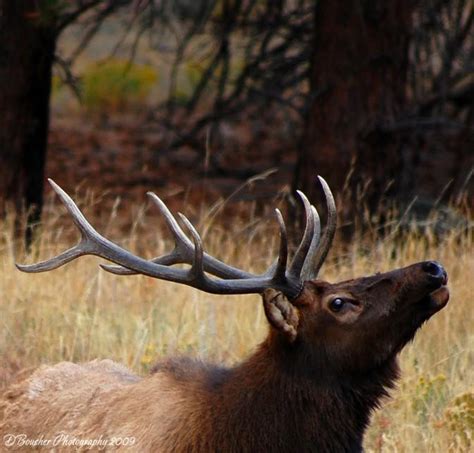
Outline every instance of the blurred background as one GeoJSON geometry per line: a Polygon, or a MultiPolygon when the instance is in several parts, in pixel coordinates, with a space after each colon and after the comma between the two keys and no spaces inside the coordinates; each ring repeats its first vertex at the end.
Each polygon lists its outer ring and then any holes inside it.
{"type": "Polygon", "coordinates": [[[422,221],[435,209],[449,217],[447,227],[461,219],[473,202],[474,130],[474,91],[473,6],[471,0],[408,0],[331,2],[308,0],[80,0],[21,0],[13,2],[0,1],[0,118],[0,211],[28,212],[31,226],[40,220],[46,175],[69,189],[83,188],[100,193],[108,191],[127,199],[127,205],[141,200],[144,189],[157,191],[171,203],[191,198],[194,204],[232,195],[230,202],[242,200],[266,201],[280,192],[289,197],[299,187],[313,200],[318,196],[315,175],[322,174],[337,195],[343,230],[352,235],[355,217],[360,217],[363,206],[377,213],[394,206],[422,221]],[[262,174],[250,185],[246,181],[262,174]]]}
{"type": "Polygon", "coordinates": [[[336,281],[396,268],[426,259],[440,260],[449,272],[451,300],[447,308],[435,316],[401,355],[403,376],[393,398],[374,417],[365,445],[367,452],[472,451],[474,432],[474,311],[472,307],[474,288],[474,17],[472,0],[346,0],[0,0],[0,390],[24,369],[63,360],[85,361],[104,356],[121,362],[139,373],[147,373],[158,357],[182,353],[229,364],[240,361],[268,333],[259,296],[216,297],[177,285],[141,277],[122,278],[99,271],[97,258],[83,258],[50,274],[25,275],[14,269],[13,261],[30,262],[49,257],[71,246],[78,234],[45,181],[49,176],[70,193],[101,233],[147,259],[171,251],[173,244],[157,212],[145,203],[147,190],[156,192],[174,212],[181,209],[197,226],[210,253],[247,271],[260,272],[274,259],[278,233],[272,214],[275,206],[283,210],[294,242],[300,231],[300,206],[292,194],[301,188],[319,209],[324,223],[325,211],[316,175],[324,176],[335,195],[339,218],[335,243],[321,274],[324,279],[336,281]]]}

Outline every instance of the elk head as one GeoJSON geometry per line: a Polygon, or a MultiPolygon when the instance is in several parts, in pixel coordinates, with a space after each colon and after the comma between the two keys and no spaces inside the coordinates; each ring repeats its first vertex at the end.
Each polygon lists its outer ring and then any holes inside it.
{"type": "Polygon", "coordinates": [[[300,295],[291,302],[279,291],[267,290],[264,295],[264,305],[268,318],[275,328],[275,335],[284,336],[289,344],[294,342],[303,354],[307,363],[314,363],[328,375],[328,369],[333,370],[335,375],[344,372],[356,373],[375,368],[393,358],[414,335],[422,324],[447,304],[449,297],[446,272],[441,265],[433,261],[426,261],[389,272],[332,284],[319,280],[306,281],[300,295]]]}
{"type": "Polygon", "coordinates": [[[149,261],[132,254],[99,234],[90,224],[70,197],[54,181],[48,180],[71,215],[83,238],[76,246],[49,260],[31,265],[17,265],[20,270],[27,272],[40,272],[52,270],[84,255],[97,255],[120,266],[102,265],[105,270],[120,275],[143,274],[151,277],[181,283],[213,294],[231,294],[262,293],[266,317],[273,328],[271,337],[286,350],[299,350],[303,358],[317,356],[317,360],[308,362],[322,364],[325,360],[329,369],[357,372],[375,367],[393,357],[410,340],[421,325],[448,302],[447,274],[441,265],[433,261],[423,262],[389,272],[333,284],[316,279],[330,248],[336,229],[336,209],[334,199],[324,178],[318,177],[326,198],[328,223],[322,237],[318,213],[302,192],[297,191],[305,207],[306,226],[300,243],[290,264],[288,260],[286,228],[280,210],[275,211],[280,230],[279,258],[264,274],[254,275],[226,264],[204,252],[201,238],[189,220],[183,214],[177,214],[192,236],[192,242],[163,202],[153,193],[148,194],[163,215],[175,241],[175,249],[170,253],[149,261]],[[191,266],[187,269],[178,269],[170,266],[183,263],[191,266]]]}

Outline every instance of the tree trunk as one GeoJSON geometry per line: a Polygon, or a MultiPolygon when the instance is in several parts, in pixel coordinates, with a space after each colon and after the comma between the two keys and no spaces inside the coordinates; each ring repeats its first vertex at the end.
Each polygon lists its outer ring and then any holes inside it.
{"type": "Polygon", "coordinates": [[[362,0],[337,1],[319,0],[315,9],[315,27],[314,48],[311,65],[311,86],[314,97],[308,113],[301,151],[294,182],[314,200],[319,190],[315,183],[315,174],[321,174],[336,192],[342,192],[345,181],[349,182],[350,192],[339,208],[345,218],[353,218],[354,211],[360,206],[356,189],[365,190],[364,200],[372,208],[379,202],[382,194],[392,196],[400,191],[400,172],[403,165],[402,140],[393,130],[393,123],[406,103],[405,93],[408,62],[408,49],[411,18],[415,3],[407,0],[396,0],[371,2],[362,0]]]}
{"type": "Polygon", "coordinates": [[[43,17],[36,0],[0,0],[0,116],[1,120],[0,137],[0,214],[4,215],[9,204],[19,213],[24,208],[28,214],[28,223],[27,242],[31,233],[31,226],[39,220],[43,202],[43,175],[46,155],[49,118],[49,103],[51,88],[51,74],[56,42],[55,30],[47,25],[47,17],[43,17]]]}

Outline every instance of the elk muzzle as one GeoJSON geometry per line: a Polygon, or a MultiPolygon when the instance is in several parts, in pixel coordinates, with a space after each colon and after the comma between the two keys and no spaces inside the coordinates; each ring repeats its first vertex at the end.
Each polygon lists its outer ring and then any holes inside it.
{"type": "Polygon", "coordinates": [[[447,273],[442,265],[435,261],[428,261],[421,263],[421,268],[426,274],[430,282],[433,286],[434,290],[425,297],[422,301],[422,303],[426,304],[428,309],[430,309],[434,312],[441,310],[448,302],[449,298],[449,291],[446,285],[448,281],[448,277],[447,273]]]}

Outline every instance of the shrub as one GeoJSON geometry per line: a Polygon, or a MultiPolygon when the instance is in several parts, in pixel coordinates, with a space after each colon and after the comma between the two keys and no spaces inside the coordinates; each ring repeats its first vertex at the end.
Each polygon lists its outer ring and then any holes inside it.
{"type": "Polygon", "coordinates": [[[116,111],[124,108],[135,107],[143,103],[149,95],[158,78],[155,70],[150,65],[138,65],[125,61],[113,59],[102,63],[97,63],[90,67],[85,73],[83,77],[83,101],[86,108],[91,110],[102,111],[116,111]]]}
{"type": "Polygon", "coordinates": [[[457,396],[451,403],[446,411],[446,418],[450,429],[457,439],[460,444],[464,447],[471,447],[473,442],[474,424],[474,389],[457,396]]]}
{"type": "Polygon", "coordinates": [[[426,423],[433,412],[437,412],[434,409],[442,403],[446,389],[446,375],[440,374],[433,377],[429,375],[423,375],[419,378],[416,386],[415,395],[412,401],[412,407],[415,413],[417,413],[420,418],[420,423],[426,423]]]}

